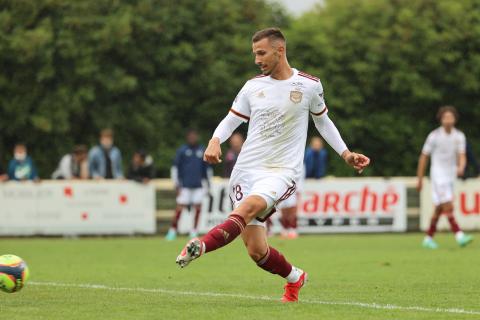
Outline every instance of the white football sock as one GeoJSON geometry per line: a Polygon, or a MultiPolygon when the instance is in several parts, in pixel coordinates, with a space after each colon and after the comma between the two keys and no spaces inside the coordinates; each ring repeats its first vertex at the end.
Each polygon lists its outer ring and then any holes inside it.
{"type": "Polygon", "coordinates": [[[300,269],[295,267],[296,266],[292,266],[292,269],[288,276],[285,279],[290,283],[294,283],[298,281],[303,272],[304,271],[300,269]]]}
{"type": "Polygon", "coordinates": [[[459,231],[455,233],[455,239],[458,241],[464,237],[464,233],[461,231],[459,231]]]}

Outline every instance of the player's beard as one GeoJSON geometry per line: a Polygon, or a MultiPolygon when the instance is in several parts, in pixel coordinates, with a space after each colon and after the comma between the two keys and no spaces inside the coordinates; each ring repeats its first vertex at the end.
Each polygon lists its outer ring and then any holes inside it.
{"type": "Polygon", "coordinates": [[[263,70],[262,68],[261,70],[262,74],[268,76],[270,76],[277,66],[278,64],[278,60],[273,62],[268,66],[273,65],[273,66],[268,68],[268,69],[263,70]]]}
{"type": "Polygon", "coordinates": [[[270,76],[277,67],[279,63],[280,59],[278,52],[275,52],[274,55],[274,59],[272,59],[272,62],[266,65],[270,66],[267,70],[263,71],[262,69],[262,74],[269,76],[270,76]]]}

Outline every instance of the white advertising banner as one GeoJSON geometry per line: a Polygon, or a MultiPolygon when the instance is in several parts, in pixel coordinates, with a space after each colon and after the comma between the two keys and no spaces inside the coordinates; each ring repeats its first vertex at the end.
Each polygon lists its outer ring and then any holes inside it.
{"type": "MultiPolygon", "coordinates": [[[[465,181],[457,180],[454,186],[454,214],[459,225],[464,230],[480,230],[480,179],[470,179],[465,181]]],[[[432,202],[432,197],[431,184],[428,179],[424,179],[424,186],[421,193],[421,209],[420,226],[423,231],[427,230],[430,224],[430,220],[434,211],[434,206],[432,202]]],[[[450,227],[446,218],[441,216],[437,228],[439,230],[450,230],[450,227]]]]}
{"type": "MultiPolygon", "coordinates": [[[[339,179],[307,180],[298,196],[298,232],[303,233],[352,232],[406,232],[406,187],[403,182],[381,179],[358,178],[356,179],[339,179]]],[[[224,221],[231,211],[231,205],[228,195],[228,180],[213,183],[208,197],[204,200],[199,225],[199,233],[205,233],[215,225],[224,221]]],[[[189,231],[192,225],[193,213],[185,214],[184,212],[179,224],[179,231],[183,233],[189,231]]],[[[279,221],[280,213],[275,213],[272,217],[273,231],[278,231],[280,227],[279,221]]]]}
{"type": "Polygon", "coordinates": [[[37,183],[26,182],[22,183],[12,182],[0,184],[0,235],[69,235],[126,234],[142,233],[151,234],[156,233],[155,208],[155,191],[153,186],[126,181],[116,182],[89,182],[53,181],[37,183]]]}

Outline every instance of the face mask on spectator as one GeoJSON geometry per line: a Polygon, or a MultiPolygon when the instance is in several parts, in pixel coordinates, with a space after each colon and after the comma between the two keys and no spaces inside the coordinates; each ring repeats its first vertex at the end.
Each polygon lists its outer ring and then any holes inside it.
{"type": "Polygon", "coordinates": [[[24,161],[26,157],[26,153],[24,152],[17,152],[14,154],[14,158],[18,161],[24,161]]]}

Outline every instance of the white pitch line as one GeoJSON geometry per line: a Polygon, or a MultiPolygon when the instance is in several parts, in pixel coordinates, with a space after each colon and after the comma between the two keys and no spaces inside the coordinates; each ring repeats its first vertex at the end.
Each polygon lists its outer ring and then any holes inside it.
{"type": "MultiPolygon", "coordinates": [[[[216,297],[223,297],[255,300],[272,301],[279,302],[280,300],[276,298],[265,296],[246,295],[242,294],[228,293],[202,292],[188,291],[181,291],[156,288],[145,288],[113,287],[104,285],[92,284],[74,284],[51,282],[42,282],[30,281],[29,285],[73,288],[92,289],[96,289],[112,291],[124,291],[150,293],[156,293],[172,295],[178,295],[216,297]]],[[[459,308],[435,308],[416,306],[401,306],[389,304],[366,303],[360,302],[325,301],[321,300],[302,299],[300,302],[306,304],[330,305],[347,306],[351,306],[363,308],[387,310],[410,311],[415,311],[431,313],[463,314],[468,315],[480,315],[480,310],[467,310],[459,308]]]]}

